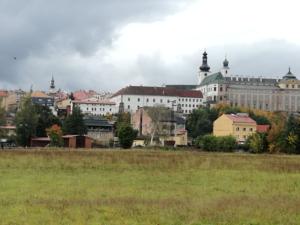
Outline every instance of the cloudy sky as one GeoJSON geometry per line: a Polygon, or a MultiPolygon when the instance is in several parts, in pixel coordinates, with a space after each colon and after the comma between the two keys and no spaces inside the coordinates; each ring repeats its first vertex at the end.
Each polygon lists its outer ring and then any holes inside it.
{"type": "Polygon", "coordinates": [[[300,16],[299,9],[300,3],[296,0],[208,0],[88,0],[50,0],[0,0],[0,88],[18,88],[29,89],[32,84],[35,90],[48,88],[50,79],[54,76],[57,87],[67,90],[84,89],[106,90],[115,91],[127,85],[195,84],[197,80],[197,72],[201,62],[201,56],[204,49],[208,51],[209,63],[213,71],[219,70],[226,54],[233,74],[241,75],[279,77],[285,74],[291,65],[293,73],[300,77],[300,33],[299,26],[300,16]]]}

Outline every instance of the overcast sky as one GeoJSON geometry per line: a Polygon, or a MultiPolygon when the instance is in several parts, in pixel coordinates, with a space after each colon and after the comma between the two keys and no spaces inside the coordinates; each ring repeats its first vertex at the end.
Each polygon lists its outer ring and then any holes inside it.
{"type": "Polygon", "coordinates": [[[47,90],[53,74],[57,87],[65,90],[88,89],[114,91],[128,85],[196,84],[198,68],[201,63],[202,52],[206,48],[212,72],[219,70],[226,54],[233,74],[257,76],[280,77],[287,73],[288,67],[291,66],[292,72],[300,78],[300,33],[299,26],[300,16],[299,9],[300,3],[296,0],[205,0],[75,0],[26,0],[0,0],[0,88],[18,88],[29,89],[32,84],[35,90],[47,90]]]}

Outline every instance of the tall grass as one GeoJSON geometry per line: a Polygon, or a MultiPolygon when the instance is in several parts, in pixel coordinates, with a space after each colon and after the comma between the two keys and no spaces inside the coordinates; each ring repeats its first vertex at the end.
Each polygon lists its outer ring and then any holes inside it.
{"type": "Polygon", "coordinates": [[[180,224],[200,225],[215,224],[287,224],[300,224],[300,157],[283,155],[260,155],[182,152],[138,151],[101,151],[38,150],[34,151],[6,151],[0,152],[0,224],[96,224],[124,224],[133,225],[143,224],[147,225],[180,224]]]}

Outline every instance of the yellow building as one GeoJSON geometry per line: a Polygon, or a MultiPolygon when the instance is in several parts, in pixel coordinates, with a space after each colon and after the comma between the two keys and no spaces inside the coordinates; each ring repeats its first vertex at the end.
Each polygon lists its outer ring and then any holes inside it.
{"type": "Polygon", "coordinates": [[[257,125],[256,121],[255,121],[248,116],[248,114],[244,113],[240,113],[236,114],[224,114],[214,121],[213,128],[213,134],[216,136],[226,136],[231,135],[235,137],[238,143],[244,143],[250,135],[251,135],[256,132],[257,125]]]}

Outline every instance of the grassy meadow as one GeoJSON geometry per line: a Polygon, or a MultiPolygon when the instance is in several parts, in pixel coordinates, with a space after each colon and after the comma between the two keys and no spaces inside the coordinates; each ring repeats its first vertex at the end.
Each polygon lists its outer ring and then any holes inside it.
{"type": "Polygon", "coordinates": [[[300,156],[266,155],[232,154],[171,151],[167,152],[157,151],[116,151],[112,150],[90,151],[61,151],[55,150],[27,151],[14,150],[10,151],[0,151],[0,225],[44,225],[53,224],[77,225],[181,225],[185,224],[192,225],[291,225],[300,224],[300,156]]]}

